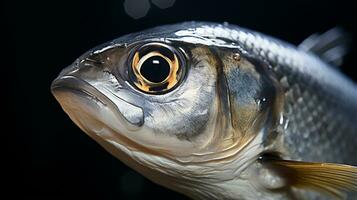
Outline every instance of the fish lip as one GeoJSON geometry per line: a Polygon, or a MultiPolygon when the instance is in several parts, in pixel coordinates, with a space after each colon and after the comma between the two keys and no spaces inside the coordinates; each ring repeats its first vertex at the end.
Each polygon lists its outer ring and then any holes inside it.
{"type": "Polygon", "coordinates": [[[98,96],[103,96],[98,90],[82,79],[72,75],[65,75],[60,77],[59,77],[54,80],[51,85],[51,92],[55,97],[57,91],[67,91],[72,92],[78,95],[87,97],[92,99],[106,106],[107,104],[102,98],[98,98],[98,96]]]}
{"type": "MultiPolygon", "coordinates": [[[[115,115],[123,121],[127,129],[134,130],[138,129],[143,125],[144,121],[143,117],[143,113],[141,113],[139,122],[134,122],[130,120],[125,116],[123,115],[122,111],[111,99],[107,97],[101,92],[96,88],[86,81],[76,76],[72,75],[64,75],[60,76],[53,81],[51,85],[51,91],[57,100],[56,93],[59,92],[70,92],[83,97],[91,100],[95,102],[99,106],[109,107],[113,110],[116,110],[115,115]]],[[[142,110],[141,108],[132,104],[117,96],[118,99],[124,103],[129,104],[134,107],[139,108],[142,110]]]]}

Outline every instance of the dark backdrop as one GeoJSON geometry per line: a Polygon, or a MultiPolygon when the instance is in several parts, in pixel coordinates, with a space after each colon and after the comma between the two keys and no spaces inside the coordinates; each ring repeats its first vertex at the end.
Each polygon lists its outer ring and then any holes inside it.
{"type": "MultiPolygon", "coordinates": [[[[1,134],[3,139],[1,144],[6,148],[4,159],[1,163],[7,167],[6,175],[5,189],[13,195],[22,195],[28,197],[45,197],[65,199],[72,198],[121,199],[140,199],[159,198],[182,199],[187,198],[152,183],[127,167],[106,152],[95,142],[78,129],[62,110],[50,93],[50,84],[60,71],[88,49],[124,34],[163,24],[192,20],[200,20],[220,22],[225,21],[262,32],[282,39],[297,44],[312,33],[325,31],[337,25],[347,30],[356,40],[356,7],[348,0],[322,1],[300,0],[292,1],[222,0],[212,1],[206,0],[176,1],[173,7],[163,10],[153,5],[145,18],[134,20],[126,14],[121,0],[98,1],[80,0],[51,0],[47,1],[26,1],[2,6],[2,13],[6,23],[1,31],[9,34],[3,39],[8,48],[2,48],[9,54],[2,61],[2,81],[6,81],[2,88],[2,97],[6,97],[7,103],[1,107],[10,112],[4,125],[11,130],[2,129],[1,134]]],[[[356,79],[356,74],[352,72],[356,66],[356,43],[355,41],[342,69],[348,76],[356,79]]]]}

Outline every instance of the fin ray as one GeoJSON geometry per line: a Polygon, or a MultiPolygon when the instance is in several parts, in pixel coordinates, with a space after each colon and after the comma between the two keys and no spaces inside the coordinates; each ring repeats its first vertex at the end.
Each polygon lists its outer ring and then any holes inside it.
{"type": "Polygon", "coordinates": [[[340,66],[342,63],[344,57],[347,53],[350,45],[350,37],[343,29],[336,27],[322,34],[314,34],[310,36],[306,39],[298,46],[301,50],[314,53],[322,59],[326,61],[326,62],[335,66],[340,66]]]}
{"type": "Polygon", "coordinates": [[[353,191],[357,192],[357,167],[347,165],[330,163],[303,162],[287,160],[271,159],[262,159],[262,164],[267,164],[267,166],[274,170],[275,169],[277,173],[284,177],[289,185],[297,188],[304,189],[310,189],[321,192],[325,193],[338,199],[342,199],[347,192],[353,191]]]}

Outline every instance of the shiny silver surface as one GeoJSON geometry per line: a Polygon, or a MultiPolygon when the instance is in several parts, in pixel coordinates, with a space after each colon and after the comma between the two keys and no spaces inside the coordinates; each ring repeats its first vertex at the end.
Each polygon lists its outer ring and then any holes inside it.
{"type": "Polygon", "coordinates": [[[306,197],[311,199],[326,198],[317,194],[286,190],[272,192],[268,187],[280,187],[281,181],[277,186],[271,183],[275,177],[261,180],[255,172],[263,170],[256,161],[263,152],[279,152],[283,158],[319,162],[336,162],[357,165],[356,151],[354,147],[357,143],[356,133],[357,129],[357,90],[355,85],[342,74],[313,55],[302,51],[287,43],[234,25],[197,22],[188,22],[179,24],[158,27],[141,32],[124,36],[88,51],[61,73],[52,86],[53,93],[64,109],[78,126],[115,156],[153,181],[196,199],[289,199],[306,197]],[[186,73],[184,80],[173,90],[167,93],[155,95],[138,91],[130,82],[128,75],[131,53],[148,42],[157,42],[169,45],[184,54],[186,73]]]}

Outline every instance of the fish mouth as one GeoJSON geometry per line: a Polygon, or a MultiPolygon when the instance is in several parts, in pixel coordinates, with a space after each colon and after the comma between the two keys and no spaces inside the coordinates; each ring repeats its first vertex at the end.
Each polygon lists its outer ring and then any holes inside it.
{"type": "Polygon", "coordinates": [[[68,92],[73,93],[79,96],[85,97],[90,99],[105,106],[108,104],[102,99],[106,98],[103,94],[102,96],[104,97],[98,98],[101,94],[98,90],[85,81],[81,79],[71,75],[65,75],[54,80],[51,85],[51,90],[52,94],[56,97],[57,100],[58,93],[63,92],[68,92]]]}
{"type": "MultiPolygon", "coordinates": [[[[66,75],[56,78],[51,85],[51,91],[52,93],[63,109],[77,126],[89,136],[98,141],[103,141],[99,143],[104,147],[107,146],[104,141],[111,141],[130,149],[145,149],[144,152],[151,152],[151,150],[136,142],[127,133],[126,135],[127,130],[134,131],[138,129],[143,122],[136,124],[130,122],[130,118],[123,111],[124,107],[133,109],[134,107],[120,99],[114,101],[103,94],[93,86],[91,84],[80,78],[72,75],[66,75]],[[123,108],[118,108],[118,104],[123,108]]],[[[139,118],[142,119],[143,115],[141,108],[140,111],[136,111],[139,118]]],[[[131,110],[134,117],[135,111],[131,110]]]]}
{"type": "Polygon", "coordinates": [[[115,95],[106,93],[104,94],[95,87],[86,81],[77,76],[69,75],[64,75],[59,77],[52,82],[51,89],[52,93],[65,111],[70,115],[79,115],[78,111],[83,112],[79,110],[83,108],[85,112],[89,112],[90,109],[93,115],[97,115],[102,112],[110,110],[111,113],[114,113],[115,117],[121,121],[123,121],[126,128],[132,130],[136,129],[143,125],[143,110],[139,107],[134,105],[115,95]]]}
{"type": "Polygon", "coordinates": [[[99,130],[105,126],[105,122],[100,119],[100,113],[103,109],[107,108],[110,102],[104,95],[101,95],[100,91],[99,91],[87,82],[75,76],[71,75],[65,75],[57,78],[52,82],[51,87],[51,91],[52,93],[63,109],[77,126],[79,126],[83,131],[87,133],[99,130]]]}

